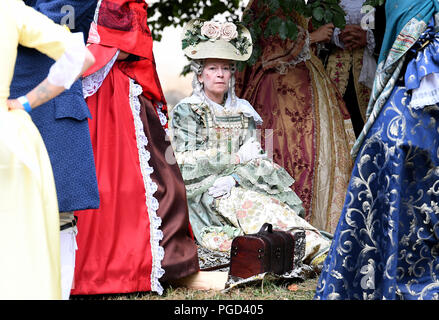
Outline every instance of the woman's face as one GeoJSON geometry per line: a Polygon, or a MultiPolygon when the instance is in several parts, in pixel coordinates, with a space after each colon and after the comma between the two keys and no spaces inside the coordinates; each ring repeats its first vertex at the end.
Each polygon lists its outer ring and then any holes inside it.
{"type": "Polygon", "coordinates": [[[204,63],[204,67],[202,73],[198,76],[198,80],[204,85],[204,91],[209,98],[213,101],[219,103],[223,103],[224,94],[228,91],[229,85],[229,81],[232,75],[231,66],[231,60],[215,59],[206,59],[204,63]]]}

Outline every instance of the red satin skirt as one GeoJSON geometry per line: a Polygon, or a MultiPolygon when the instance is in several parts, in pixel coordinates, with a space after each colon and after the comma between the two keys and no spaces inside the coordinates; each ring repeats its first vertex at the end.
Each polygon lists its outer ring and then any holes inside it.
{"type": "Polygon", "coordinates": [[[91,294],[122,293],[142,291],[160,291],[161,285],[157,283],[187,276],[199,270],[197,251],[190,228],[184,184],[177,164],[169,164],[165,159],[165,152],[170,146],[152,103],[142,95],[138,96],[140,103],[140,111],[138,115],[142,124],[144,135],[148,141],[146,149],[150,156],[147,169],[140,156],[138,140],[130,95],[130,80],[118,67],[116,62],[97,92],[86,99],[93,117],[89,122],[97,174],[100,199],[100,208],[96,210],[86,210],[75,213],[78,218],[77,250],[74,281],[72,295],[91,294]],[[151,195],[158,201],[158,208],[148,208],[147,203],[151,203],[151,195]],[[155,226],[151,215],[159,217],[161,221],[159,227],[155,226]],[[161,231],[162,235],[158,247],[156,240],[161,231]]]}

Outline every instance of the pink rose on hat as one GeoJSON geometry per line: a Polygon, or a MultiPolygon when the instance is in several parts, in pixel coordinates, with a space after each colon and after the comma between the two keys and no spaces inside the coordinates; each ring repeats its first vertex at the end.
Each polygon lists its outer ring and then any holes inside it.
{"type": "Polygon", "coordinates": [[[245,26],[231,22],[226,22],[222,23],[214,20],[209,21],[205,21],[201,19],[193,19],[184,26],[182,37],[182,48],[186,56],[193,60],[204,59],[207,57],[213,57],[237,61],[245,61],[249,59],[253,49],[251,36],[249,31],[245,26]]]}
{"type": "Polygon", "coordinates": [[[238,33],[237,28],[235,24],[230,22],[227,22],[223,24],[220,31],[220,35],[223,40],[228,41],[229,41],[236,38],[238,35],[238,33]]]}
{"type": "Polygon", "coordinates": [[[201,28],[201,35],[203,35],[207,37],[212,40],[215,40],[219,38],[221,34],[221,26],[218,22],[212,21],[206,21],[208,22],[204,22],[201,28]]]}

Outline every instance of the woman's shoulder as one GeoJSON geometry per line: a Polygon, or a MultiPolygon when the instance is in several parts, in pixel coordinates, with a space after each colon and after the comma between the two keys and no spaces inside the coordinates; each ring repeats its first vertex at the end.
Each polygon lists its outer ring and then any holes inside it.
{"type": "Polygon", "coordinates": [[[194,113],[200,114],[203,108],[203,104],[199,101],[192,98],[194,97],[188,97],[179,101],[172,109],[172,114],[187,115],[194,113]]]}
{"type": "Polygon", "coordinates": [[[238,98],[237,96],[237,100],[238,104],[244,105],[249,107],[253,108],[253,107],[249,101],[245,99],[241,98],[238,98]]]}

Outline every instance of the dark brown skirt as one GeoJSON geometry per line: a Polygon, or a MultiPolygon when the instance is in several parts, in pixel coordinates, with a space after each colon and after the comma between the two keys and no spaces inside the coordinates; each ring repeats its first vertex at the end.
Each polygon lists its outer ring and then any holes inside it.
{"type": "Polygon", "coordinates": [[[197,248],[191,232],[188,211],[185,186],[177,163],[170,163],[166,159],[166,154],[172,152],[172,147],[161,124],[158,116],[152,103],[144,96],[140,94],[139,99],[141,104],[140,115],[143,125],[145,134],[148,140],[147,149],[150,154],[150,158],[149,163],[154,171],[151,175],[151,179],[156,183],[158,188],[154,195],[160,204],[156,214],[162,219],[161,229],[163,233],[163,238],[160,243],[165,252],[161,265],[166,273],[159,279],[162,282],[179,279],[199,271],[197,248]]]}

